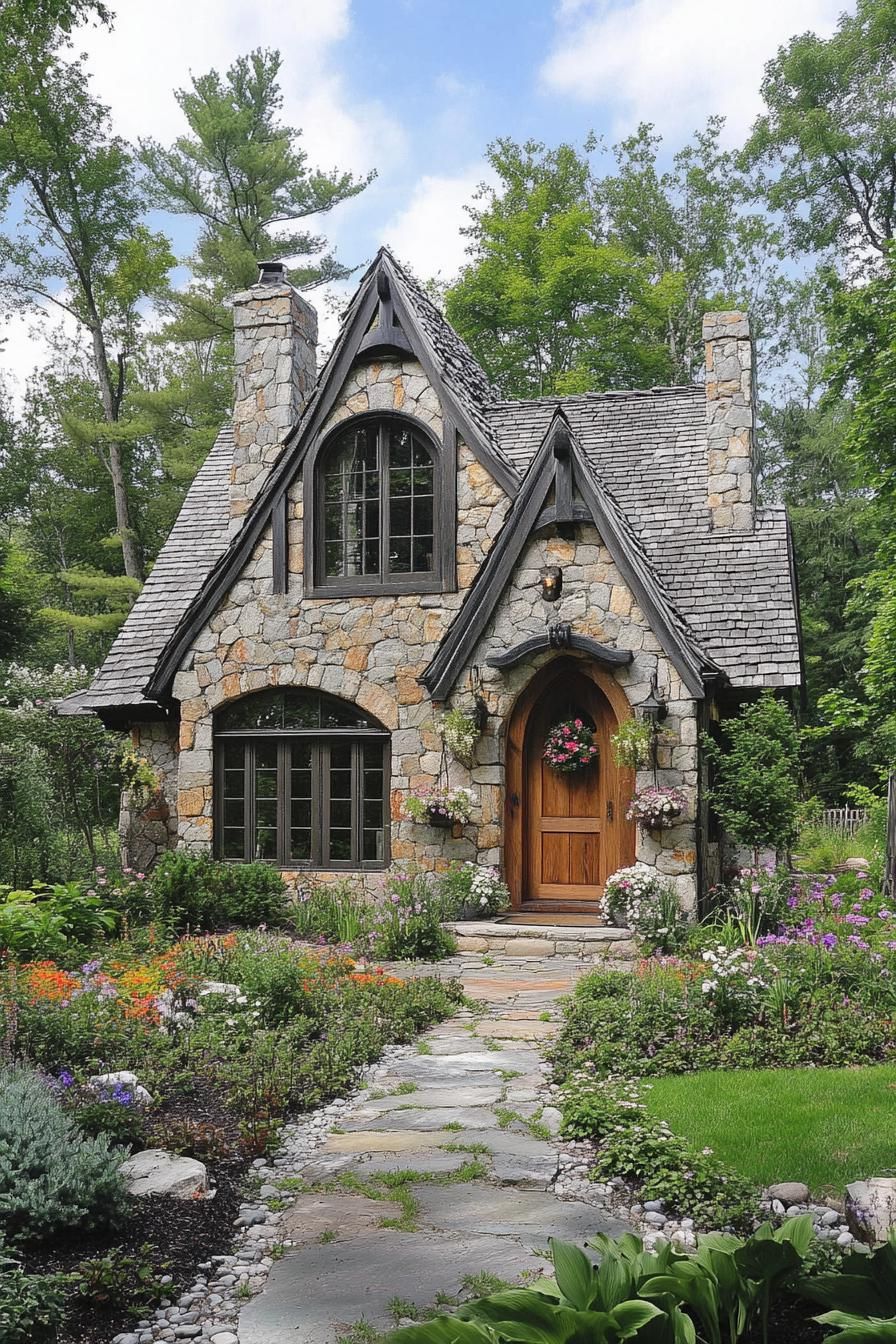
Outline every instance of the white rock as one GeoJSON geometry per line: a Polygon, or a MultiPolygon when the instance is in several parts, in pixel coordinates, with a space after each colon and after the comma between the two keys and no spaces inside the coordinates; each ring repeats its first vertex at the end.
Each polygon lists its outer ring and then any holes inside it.
{"type": "Polygon", "coordinates": [[[139,1104],[151,1104],[153,1099],[149,1091],[138,1082],[137,1075],[130,1071],[124,1070],[92,1076],[88,1081],[88,1085],[94,1090],[100,1091],[114,1089],[117,1085],[132,1091],[135,1101],[139,1104]]]}
{"type": "Polygon", "coordinates": [[[179,1199],[210,1198],[207,1168],[204,1164],[194,1159],[176,1155],[160,1149],[150,1149],[136,1153],[124,1163],[121,1170],[130,1194],[137,1196],[164,1195],[179,1199]]]}
{"type": "Polygon", "coordinates": [[[808,1186],[801,1182],[782,1182],[769,1187],[768,1193],[769,1199],[782,1201],[785,1205],[806,1204],[811,1196],[808,1186]]]}
{"type": "Polygon", "coordinates": [[[240,986],[226,982],[219,982],[210,980],[202,983],[198,991],[198,997],[214,996],[219,995],[225,997],[228,1001],[232,1001],[245,1003],[247,1000],[240,986]]]}
{"type": "Polygon", "coordinates": [[[865,1182],[855,1182],[846,1187],[846,1213],[847,1225],[860,1240],[869,1241],[873,1244],[882,1244],[887,1241],[890,1231],[896,1224],[896,1178],[873,1178],[865,1182]]]}

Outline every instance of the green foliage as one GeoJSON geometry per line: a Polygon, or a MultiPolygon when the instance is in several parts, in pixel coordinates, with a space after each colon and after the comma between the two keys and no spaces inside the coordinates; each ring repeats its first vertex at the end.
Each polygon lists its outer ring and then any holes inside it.
{"type": "Polygon", "coordinates": [[[64,1111],[44,1080],[25,1069],[2,1066],[0,1070],[0,1220],[7,1238],[13,1243],[45,1242],[71,1232],[88,1232],[114,1225],[124,1211],[125,1193],[120,1174],[121,1153],[110,1147],[107,1137],[87,1138],[79,1134],[73,1119],[64,1111]]]}
{"type": "Polygon", "coordinates": [[[55,1339],[65,1317],[65,1303],[66,1277],[60,1274],[27,1274],[17,1259],[5,1253],[0,1243],[0,1341],[4,1344],[38,1344],[55,1339]]]}
{"type": "Polygon", "coordinates": [[[663,340],[668,284],[653,282],[649,263],[606,235],[594,219],[592,174],[587,156],[568,144],[551,149],[533,140],[520,145],[503,138],[489,145],[486,156],[501,185],[482,189],[467,232],[473,257],[447,295],[447,316],[506,396],[556,395],[605,388],[649,385],[671,380],[671,366],[663,340]]]}
{"type": "Polygon", "coordinates": [[[896,28],[889,0],[858,0],[854,13],[844,13],[830,39],[807,31],[793,38],[766,67],[761,89],[767,110],[757,121],[745,152],[747,159],[769,169],[763,187],[770,207],[783,213],[794,250],[819,252],[834,247],[853,263],[866,263],[868,248],[883,254],[896,232],[896,122],[890,100],[896,69],[896,28]]]}
{"type": "Polygon", "coordinates": [[[896,1234],[891,1233],[889,1241],[869,1255],[853,1253],[845,1257],[840,1270],[802,1278],[795,1287],[798,1295],[829,1310],[814,1319],[824,1324],[834,1326],[840,1331],[833,1338],[846,1344],[870,1344],[874,1341],[896,1341],[896,1234]]]}
{"type": "Polygon", "coordinates": [[[372,914],[371,903],[359,886],[348,879],[334,882],[305,880],[299,891],[297,900],[291,910],[291,921],[297,932],[304,937],[321,938],[340,946],[362,946],[369,933],[372,914]]]}
{"type": "Polygon", "coordinates": [[[721,729],[728,746],[726,751],[712,737],[704,736],[703,745],[707,756],[716,769],[715,782],[709,794],[710,800],[731,839],[756,851],[762,848],[789,849],[795,840],[799,792],[799,734],[788,706],[766,691],[756,702],[743,708],[738,716],[724,721],[721,729]]]}
{"type": "Polygon", "coordinates": [[[139,1317],[148,1315],[171,1290],[170,1282],[164,1283],[162,1279],[171,1267],[170,1261],[157,1265],[152,1262],[153,1245],[146,1243],[140,1249],[138,1254],[132,1255],[119,1248],[113,1248],[103,1256],[96,1256],[78,1263],[72,1277],[72,1286],[75,1297],[88,1304],[95,1311],[127,1309],[131,1315],[139,1317]]]}
{"type": "Polygon", "coordinates": [[[106,731],[94,716],[62,716],[55,711],[55,700],[84,686],[88,678],[84,670],[59,667],[48,673],[10,664],[0,675],[0,874],[15,885],[25,885],[36,879],[62,882],[102,863],[111,864],[116,858],[120,738],[106,731]]]}
{"type": "Polygon", "coordinates": [[[636,770],[643,767],[649,763],[654,739],[654,725],[647,720],[634,715],[622,722],[619,727],[611,736],[611,746],[616,764],[622,767],[636,770]]]}
{"type": "Polygon", "coordinates": [[[286,912],[286,888],[280,872],[265,863],[229,864],[215,860],[206,854],[193,854],[183,849],[165,853],[153,871],[150,881],[150,899],[153,916],[177,929],[212,930],[234,924],[249,926],[282,922],[286,912]]]}
{"type": "Polygon", "coordinates": [[[377,905],[373,918],[371,945],[375,957],[391,960],[402,959],[436,961],[452,954],[456,949],[456,942],[452,934],[441,924],[444,912],[443,903],[432,874],[422,871],[411,870],[387,880],[384,897],[377,905]]]}
{"type": "Polygon", "coordinates": [[[568,1138],[589,1140],[597,1145],[591,1176],[601,1181],[622,1177],[642,1200],[661,1200],[669,1213],[692,1216],[698,1224],[710,1228],[752,1226],[758,1193],[751,1183],[723,1164],[707,1149],[702,1152],[672,1133],[667,1123],[649,1117],[639,1086],[630,1081],[599,1077],[587,1069],[572,1076],[562,1092],[563,1132],[568,1138]]]}
{"type": "Polygon", "coordinates": [[[72,882],[51,887],[36,883],[30,890],[16,890],[0,884],[0,951],[19,960],[66,959],[111,935],[120,923],[117,912],[105,904],[99,895],[86,893],[85,884],[72,882]]]}
{"type": "Polygon", "coordinates": [[[311,169],[299,141],[302,132],[281,122],[282,97],[278,81],[281,59],[279,52],[259,49],[237,59],[222,76],[216,69],[193,78],[191,87],[175,94],[190,130],[167,149],[149,139],[142,141],[141,157],[155,183],[154,199],[161,208],[199,220],[200,234],[193,266],[194,282],[182,293],[169,292],[167,300],[174,319],[168,333],[173,339],[189,341],[229,340],[233,319],[225,306],[226,298],[256,282],[258,261],[279,256],[301,259],[291,274],[299,289],[343,278],[351,273],[327,249],[326,239],[307,231],[304,223],[363,191],[374,175],[359,179],[346,172],[311,169]]]}

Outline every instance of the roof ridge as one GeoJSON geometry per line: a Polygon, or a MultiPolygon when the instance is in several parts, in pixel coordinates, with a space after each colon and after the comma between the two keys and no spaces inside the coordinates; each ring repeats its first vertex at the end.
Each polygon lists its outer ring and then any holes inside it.
{"type": "Polygon", "coordinates": [[[491,408],[539,405],[563,405],[603,400],[619,400],[672,394],[683,395],[704,394],[703,384],[694,383],[685,385],[655,386],[648,389],[626,389],[588,392],[575,394],[561,395],[555,394],[529,398],[497,398],[491,404],[491,408]]]}

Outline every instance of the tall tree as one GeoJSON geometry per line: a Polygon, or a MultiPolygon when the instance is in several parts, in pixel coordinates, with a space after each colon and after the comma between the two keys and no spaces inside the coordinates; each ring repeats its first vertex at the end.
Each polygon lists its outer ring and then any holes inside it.
{"type": "MultiPolygon", "coordinates": [[[[143,561],[134,524],[128,465],[128,445],[123,413],[131,361],[140,336],[140,301],[159,291],[174,261],[165,239],[142,224],[144,205],[132,156],[123,141],[111,133],[107,109],[90,96],[83,62],[59,55],[63,39],[56,30],[49,37],[37,33],[17,44],[6,44],[0,70],[0,208],[6,209],[12,227],[0,239],[0,293],[9,304],[56,307],[66,313],[86,336],[101,407],[101,421],[85,436],[110,475],[115,511],[115,525],[127,577],[140,580],[143,575],[143,561]]],[[[69,11],[86,10],[87,6],[68,5],[69,11]]]]}
{"type": "Polygon", "coordinates": [[[653,279],[657,284],[667,275],[678,279],[666,309],[666,341],[675,383],[689,383],[704,361],[700,319],[710,304],[733,303],[750,309],[755,335],[765,335],[773,325],[768,309],[777,300],[780,242],[766,216],[748,206],[750,186],[733,153],[720,144],[725,119],[711,116],[705,128],[672,157],[671,166],[662,170],[658,162],[663,140],[650,124],[641,124],[635,133],[614,146],[615,170],[596,182],[596,198],[605,215],[609,235],[637,257],[651,261],[653,279]]]}
{"type": "Polygon", "coordinates": [[[606,237],[595,201],[595,185],[587,155],[593,142],[581,153],[568,144],[553,149],[532,140],[520,145],[506,138],[489,145],[487,156],[499,185],[480,187],[466,230],[471,260],[446,295],[447,315],[504,394],[518,396],[549,395],[664,382],[671,379],[671,363],[664,339],[669,306],[679,301],[679,276],[652,277],[653,263],[606,237]]]}
{"type": "Polygon", "coordinates": [[[896,231],[896,12],[891,0],[858,0],[854,14],[844,12],[834,34],[826,40],[810,32],[794,37],[767,66],[761,89],[767,110],[756,123],[745,149],[745,162],[765,168],[764,191],[771,208],[782,211],[795,253],[836,248],[842,258],[862,267],[885,252],[896,231]]]}
{"type": "Polygon", "coordinates": [[[184,340],[230,339],[232,322],[226,299],[256,281],[258,261],[273,257],[292,258],[292,280],[301,289],[349,276],[352,271],[339,263],[323,237],[310,231],[304,223],[363,191],[375,174],[360,178],[336,169],[326,172],[311,167],[300,143],[301,131],[281,122],[282,96],[278,81],[281,62],[280,52],[260,49],[237,59],[222,76],[216,69],[193,79],[190,87],[174,94],[191,130],[167,149],[151,139],[143,140],[140,154],[155,183],[155,201],[164,209],[199,220],[200,233],[192,263],[194,280],[185,293],[169,293],[168,300],[175,317],[168,334],[184,340]]]}

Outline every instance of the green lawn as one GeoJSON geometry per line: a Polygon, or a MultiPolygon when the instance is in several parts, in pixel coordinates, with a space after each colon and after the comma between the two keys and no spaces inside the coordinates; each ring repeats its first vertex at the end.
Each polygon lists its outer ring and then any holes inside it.
{"type": "Polygon", "coordinates": [[[650,1113],[668,1122],[673,1131],[699,1147],[710,1146],[721,1160],[761,1185],[787,1180],[803,1180],[815,1194],[840,1193],[849,1181],[887,1173],[896,1167],[896,1066],[868,1066],[855,1068],[712,1071],[653,1079],[643,1094],[650,1113]]]}

